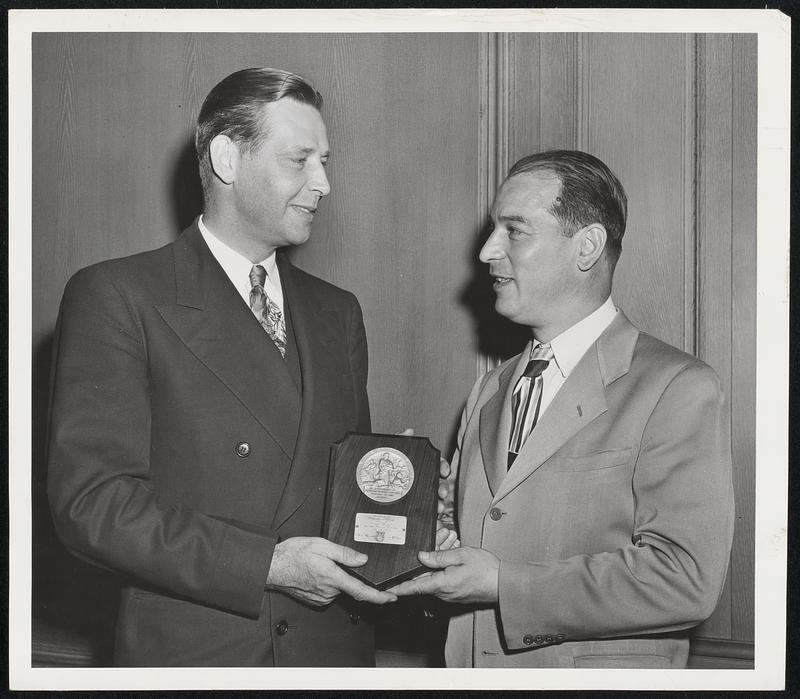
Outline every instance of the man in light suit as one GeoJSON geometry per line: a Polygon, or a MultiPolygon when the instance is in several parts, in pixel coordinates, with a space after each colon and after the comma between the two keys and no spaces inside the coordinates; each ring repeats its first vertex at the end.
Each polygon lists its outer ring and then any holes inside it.
{"type": "Polygon", "coordinates": [[[95,265],[76,273],[65,290],[57,328],[48,468],[48,491],[57,532],[77,555],[125,575],[118,620],[114,663],[121,665],[285,666],[290,665],[374,665],[373,631],[358,601],[379,604],[396,598],[360,583],[338,566],[363,566],[366,556],[321,538],[329,446],[349,430],[368,431],[367,348],[360,307],[354,296],[292,266],[281,249],[307,241],[318,204],[330,189],[325,170],[329,149],[319,93],[299,76],[271,69],[246,69],[226,77],[207,96],[199,115],[196,140],[205,200],[204,214],[173,243],[157,250],[95,265]]]}
{"type": "Polygon", "coordinates": [[[493,229],[479,255],[494,279],[497,312],[532,329],[532,339],[525,351],[487,373],[475,384],[463,412],[451,477],[456,480],[456,516],[461,549],[419,554],[432,573],[392,589],[398,594],[431,594],[459,604],[450,623],[445,653],[449,667],[686,667],[689,648],[687,631],[714,611],[725,580],[733,532],[733,507],[729,443],[720,384],[714,372],[702,362],[638,330],[610,300],[611,282],[625,227],[627,203],[621,183],[601,161],[583,152],[554,151],[525,157],[514,165],[498,193],[491,212],[493,229]]]}

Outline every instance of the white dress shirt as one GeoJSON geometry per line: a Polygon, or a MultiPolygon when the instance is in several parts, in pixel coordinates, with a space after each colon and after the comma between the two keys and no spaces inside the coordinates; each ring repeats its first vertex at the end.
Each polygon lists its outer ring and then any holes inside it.
{"type": "Polygon", "coordinates": [[[205,224],[201,215],[198,221],[198,226],[203,237],[211,252],[221,266],[248,307],[250,307],[250,298],[251,284],[249,278],[250,272],[255,263],[263,266],[267,274],[264,289],[268,296],[278,307],[282,314],[284,303],[281,283],[276,261],[275,250],[264,260],[256,263],[252,262],[224,243],[211,232],[205,224]]]}
{"type": "MultiPolygon", "coordinates": [[[[542,374],[543,384],[539,415],[543,414],[574,368],[586,352],[596,341],[602,333],[614,319],[617,310],[610,297],[601,306],[589,315],[560,334],[549,343],[554,353],[554,359],[542,374]]],[[[534,340],[531,344],[531,351],[539,342],[534,340]]]]}

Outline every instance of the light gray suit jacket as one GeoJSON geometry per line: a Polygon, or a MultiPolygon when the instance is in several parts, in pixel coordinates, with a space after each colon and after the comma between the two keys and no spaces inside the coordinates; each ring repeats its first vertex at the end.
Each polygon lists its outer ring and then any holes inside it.
{"type": "Polygon", "coordinates": [[[637,330],[621,312],[581,359],[539,421],[510,471],[506,471],[512,389],[525,366],[528,350],[486,374],[476,384],[464,409],[453,466],[457,471],[457,521],[462,545],[485,548],[500,557],[498,606],[463,610],[451,619],[446,650],[447,666],[522,667],[684,667],[690,647],[686,630],[710,616],[718,601],[727,572],[733,529],[733,503],[729,436],[719,381],[713,371],[701,361],[637,330]]]}

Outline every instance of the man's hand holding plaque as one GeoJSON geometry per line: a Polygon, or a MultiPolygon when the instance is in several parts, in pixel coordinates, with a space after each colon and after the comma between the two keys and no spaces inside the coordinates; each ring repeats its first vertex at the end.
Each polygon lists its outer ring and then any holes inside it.
{"type": "Polygon", "coordinates": [[[340,566],[355,567],[364,565],[367,560],[367,555],[317,537],[293,537],[276,544],[267,580],[268,589],[279,590],[312,606],[324,606],[331,603],[340,593],[344,592],[356,600],[379,604],[395,601],[396,595],[379,591],[360,582],[344,571],[340,566]]]}
{"type": "Polygon", "coordinates": [[[483,549],[468,547],[459,547],[449,550],[423,551],[419,552],[419,560],[431,570],[424,574],[391,587],[387,591],[399,596],[420,595],[432,595],[443,601],[474,604],[495,604],[498,600],[499,559],[492,553],[483,549]]]}

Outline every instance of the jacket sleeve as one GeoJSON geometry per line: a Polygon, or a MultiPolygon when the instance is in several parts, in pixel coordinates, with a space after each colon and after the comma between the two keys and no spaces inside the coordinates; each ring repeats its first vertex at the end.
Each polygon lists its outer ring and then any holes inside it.
{"type": "Polygon", "coordinates": [[[505,640],[510,650],[530,647],[531,638],[551,636],[559,641],[672,631],[693,626],[710,616],[718,602],[725,579],[733,534],[733,503],[730,448],[724,416],[722,391],[714,371],[698,361],[681,369],[666,387],[646,423],[632,481],[634,520],[630,544],[618,550],[575,556],[554,562],[501,562],[499,577],[499,603],[505,640]]]}
{"type": "Polygon", "coordinates": [[[55,526],[64,544],[79,556],[177,596],[254,618],[259,615],[268,571],[277,537],[274,532],[244,523],[229,521],[163,502],[148,479],[151,423],[149,371],[145,336],[132,305],[99,266],[80,271],[66,286],[54,340],[54,360],[48,452],[48,494],[55,526]]]}

